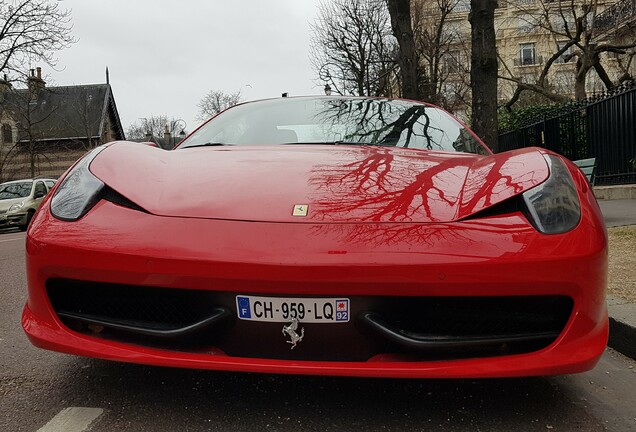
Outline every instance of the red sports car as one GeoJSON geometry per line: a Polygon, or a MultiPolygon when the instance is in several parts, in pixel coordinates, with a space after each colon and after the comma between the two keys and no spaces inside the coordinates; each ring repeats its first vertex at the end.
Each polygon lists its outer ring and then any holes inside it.
{"type": "Polygon", "coordinates": [[[422,103],[378,98],[298,97],[245,103],[226,110],[198,129],[171,152],[131,142],[115,142],[96,148],[75,164],[49,194],[31,224],[27,239],[28,299],[21,323],[35,346],[78,355],[163,366],[255,372],[388,377],[491,377],[574,373],[592,369],[603,352],[609,332],[606,307],[607,235],[600,211],[586,178],[569,160],[538,147],[494,154],[465,126],[440,108],[422,103]]]}

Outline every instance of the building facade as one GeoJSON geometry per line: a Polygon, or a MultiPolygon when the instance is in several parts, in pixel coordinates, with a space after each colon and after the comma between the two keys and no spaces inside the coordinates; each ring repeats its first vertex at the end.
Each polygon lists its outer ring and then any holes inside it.
{"type": "Polygon", "coordinates": [[[83,85],[58,87],[47,87],[38,68],[37,73],[32,70],[25,89],[15,89],[6,79],[0,80],[0,181],[41,176],[56,178],[88,150],[109,141],[125,139],[124,133],[119,116],[110,84],[83,85]]]}
{"type": "MultiPolygon", "coordinates": [[[[575,98],[577,67],[576,46],[565,47],[575,34],[579,34],[581,39],[590,48],[603,44],[622,46],[636,43],[636,0],[597,0],[576,0],[565,2],[542,0],[500,0],[495,13],[496,40],[499,58],[499,76],[498,89],[500,105],[511,99],[519,83],[540,84],[552,93],[569,98],[575,98]],[[560,56],[552,57],[562,48],[566,48],[560,56]],[[541,77],[546,69],[545,78],[540,82],[541,77]]],[[[441,90],[451,103],[455,89],[470,87],[470,51],[471,29],[468,17],[470,10],[470,0],[449,0],[453,10],[445,19],[444,32],[451,35],[454,42],[442,61],[442,69],[449,74],[441,90]]],[[[623,79],[636,76],[636,59],[633,54],[635,48],[628,48],[621,54],[610,51],[600,53],[601,63],[609,79],[617,84],[623,79]]],[[[593,67],[585,76],[585,90],[588,95],[603,91],[607,88],[593,67]]],[[[451,104],[450,108],[461,114],[462,108],[451,104]]],[[[422,0],[417,7],[425,7],[430,0],[422,0]]],[[[435,10],[436,3],[426,9],[435,10]]]]}

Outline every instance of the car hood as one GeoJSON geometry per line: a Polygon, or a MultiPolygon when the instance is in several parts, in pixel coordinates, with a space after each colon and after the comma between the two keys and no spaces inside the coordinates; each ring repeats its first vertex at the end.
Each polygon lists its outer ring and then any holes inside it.
{"type": "Polygon", "coordinates": [[[106,148],[91,162],[90,171],[111,188],[152,214],[164,216],[275,222],[347,223],[352,222],[447,222],[461,219],[534,187],[547,179],[550,171],[539,149],[525,149],[488,156],[373,146],[283,145],[273,146],[200,147],[167,151],[135,143],[119,142],[106,148]],[[298,217],[293,215],[295,206],[301,206],[298,217]]]}
{"type": "Polygon", "coordinates": [[[26,196],[25,198],[21,198],[11,199],[0,200],[0,212],[5,212],[14,204],[22,202],[27,199],[26,196]]]}

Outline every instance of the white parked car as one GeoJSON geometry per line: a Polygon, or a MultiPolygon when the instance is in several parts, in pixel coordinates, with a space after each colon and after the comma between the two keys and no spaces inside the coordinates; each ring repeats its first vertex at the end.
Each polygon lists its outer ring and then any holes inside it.
{"type": "Polygon", "coordinates": [[[31,220],[43,198],[50,190],[56,182],[56,179],[44,178],[17,180],[0,184],[0,228],[18,227],[21,231],[26,231],[31,220]]]}

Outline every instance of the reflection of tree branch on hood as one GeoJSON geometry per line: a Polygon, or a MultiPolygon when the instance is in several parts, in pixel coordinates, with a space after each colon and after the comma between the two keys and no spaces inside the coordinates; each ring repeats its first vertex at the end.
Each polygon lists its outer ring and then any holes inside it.
{"type": "Polygon", "coordinates": [[[337,166],[319,166],[312,174],[310,181],[321,192],[314,198],[318,209],[326,220],[338,220],[352,212],[356,212],[367,221],[402,222],[424,220],[432,222],[456,220],[459,215],[467,215],[489,207],[511,196],[510,191],[515,195],[522,192],[529,184],[536,184],[535,176],[543,176],[540,171],[521,172],[517,164],[523,164],[524,155],[506,157],[492,157],[459,163],[456,159],[426,153],[419,157],[416,153],[405,156],[393,149],[368,147],[360,154],[360,149],[348,151],[355,155],[360,155],[358,160],[337,166]]]}
{"type": "Polygon", "coordinates": [[[334,216],[356,210],[364,209],[368,211],[370,220],[409,221],[420,212],[435,220],[442,219],[455,211],[454,207],[459,197],[457,189],[447,184],[462,185],[469,167],[462,165],[457,165],[456,161],[441,158],[437,160],[428,158],[422,159],[412,156],[404,163],[391,167],[394,157],[391,150],[380,150],[374,149],[364,159],[338,167],[323,167],[316,171],[311,181],[329,189],[330,200],[319,199],[317,203],[324,214],[334,216]],[[435,205],[430,204],[432,200],[436,200],[435,205]]]}
{"type": "Polygon", "coordinates": [[[524,189],[524,185],[536,175],[541,175],[535,171],[529,171],[520,176],[514,175],[521,170],[516,165],[526,166],[522,155],[512,157],[507,159],[499,158],[486,159],[481,166],[473,166],[467,178],[463,189],[462,208],[463,212],[472,213],[475,208],[486,208],[499,201],[497,197],[499,192],[513,190],[515,194],[521,193],[524,189]],[[492,174],[497,172],[497,176],[492,174]]]}

